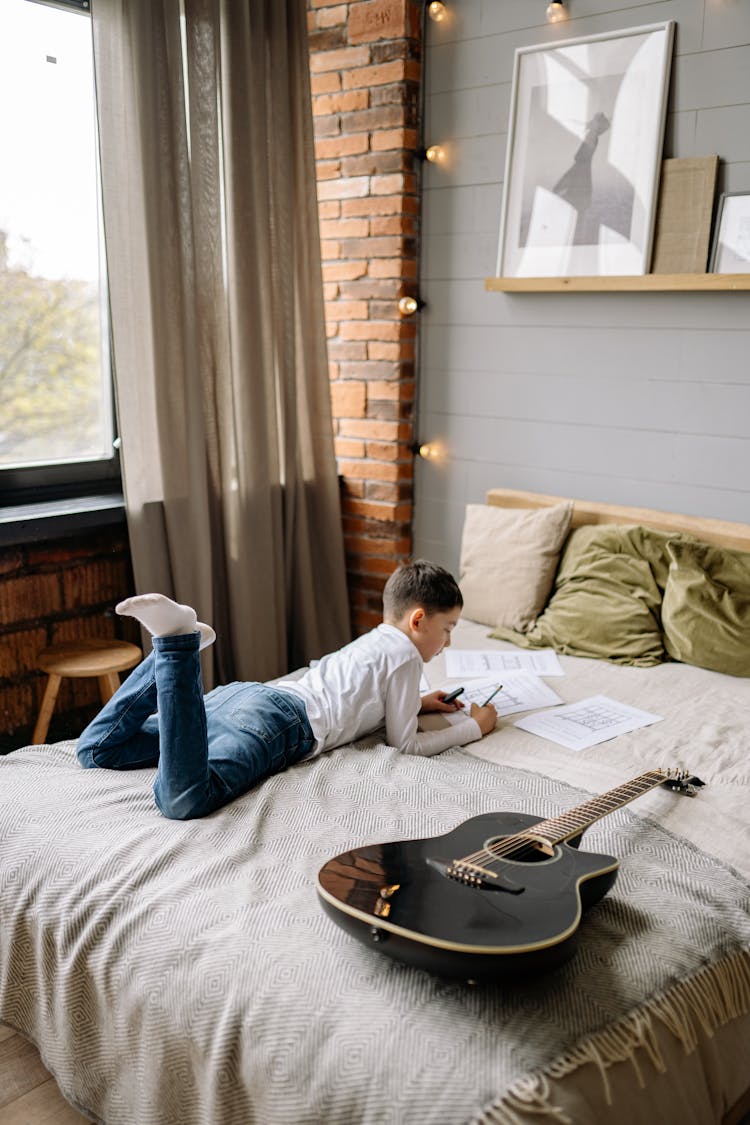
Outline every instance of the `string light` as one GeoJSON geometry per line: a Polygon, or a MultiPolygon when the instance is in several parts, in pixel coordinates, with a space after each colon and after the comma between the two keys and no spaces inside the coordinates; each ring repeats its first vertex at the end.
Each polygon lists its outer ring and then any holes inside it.
{"type": "Polygon", "coordinates": [[[436,22],[440,22],[446,18],[447,10],[445,3],[440,0],[432,0],[428,5],[428,14],[431,19],[436,22]]]}
{"type": "Polygon", "coordinates": [[[428,162],[435,163],[439,163],[445,160],[445,151],[441,145],[431,145],[425,149],[424,157],[428,162]]]}
{"type": "Polygon", "coordinates": [[[418,298],[413,296],[405,296],[399,299],[398,306],[399,312],[404,316],[411,316],[425,306],[423,301],[418,298]]]}
{"type": "Polygon", "coordinates": [[[566,13],[563,0],[550,0],[546,10],[546,14],[548,22],[553,23],[560,22],[566,19],[566,13]]]}
{"type": "Polygon", "coordinates": [[[434,443],[425,443],[415,442],[411,449],[413,453],[425,460],[435,460],[439,458],[440,453],[439,446],[434,443]]]}

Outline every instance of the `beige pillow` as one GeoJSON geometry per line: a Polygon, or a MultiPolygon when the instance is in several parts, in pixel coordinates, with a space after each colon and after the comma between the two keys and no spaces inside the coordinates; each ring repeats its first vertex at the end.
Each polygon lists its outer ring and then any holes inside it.
{"type": "Polygon", "coordinates": [[[569,529],[573,503],[567,502],[552,507],[539,509],[503,509],[489,505],[467,504],[461,549],[459,582],[464,601],[464,616],[491,626],[506,626],[521,632],[529,628],[543,609],[552,587],[561,549],[569,529]]]}

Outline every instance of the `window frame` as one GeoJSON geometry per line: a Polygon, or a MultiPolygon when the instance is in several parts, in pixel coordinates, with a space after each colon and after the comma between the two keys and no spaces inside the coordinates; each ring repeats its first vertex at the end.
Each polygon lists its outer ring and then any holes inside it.
{"type": "MultiPolygon", "coordinates": [[[[113,445],[111,457],[51,462],[44,464],[0,467],[0,511],[20,506],[26,514],[34,503],[44,506],[48,519],[50,503],[59,506],[61,516],[65,515],[65,501],[73,499],[78,500],[87,496],[97,497],[106,496],[122,500],[122,486],[119,451],[119,442],[114,384],[114,361],[110,335],[109,346],[110,391],[113,428],[113,445]]],[[[89,0],[26,0],[30,3],[91,16],[89,0]]],[[[109,291],[101,295],[109,306],[109,291]]],[[[75,505],[76,512],[80,510],[80,505],[75,505]]]]}

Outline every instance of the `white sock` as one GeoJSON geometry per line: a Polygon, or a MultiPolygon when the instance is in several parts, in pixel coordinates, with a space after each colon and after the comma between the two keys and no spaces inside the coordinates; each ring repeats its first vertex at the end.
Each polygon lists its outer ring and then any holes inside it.
{"type": "Polygon", "coordinates": [[[201,635],[200,649],[205,648],[215,640],[215,632],[210,626],[198,622],[195,610],[190,606],[177,603],[158,592],[131,597],[121,602],[115,607],[117,614],[134,617],[154,636],[166,636],[190,634],[199,631],[201,635]]]}

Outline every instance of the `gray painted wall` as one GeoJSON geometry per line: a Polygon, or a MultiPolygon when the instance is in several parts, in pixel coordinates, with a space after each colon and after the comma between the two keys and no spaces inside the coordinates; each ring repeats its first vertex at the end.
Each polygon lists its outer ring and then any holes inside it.
{"type": "Polygon", "coordinates": [[[750,293],[507,294],[485,292],[483,280],[495,274],[514,52],[517,47],[675,19],[676,30],[664,156],[721,156],[718,191],[750,191],[750,0],[569,0],[570,20],[554,27],[545,22],[546,0],[447,0],[453,17],[442,26],[427,21],[425,116],[425,142],[446,144],[449,158],[442,166],[425,165],[420,293],[428,305],[420,314],[419,437],[442,447],[439,461],[417,461],[415,551],[457,571],[465,504],[483,502],[487,488],[501,486],[750,522],[750,293]]]}

